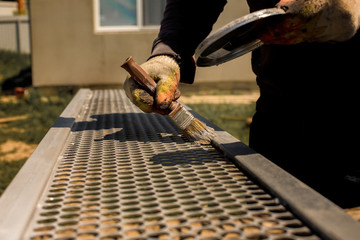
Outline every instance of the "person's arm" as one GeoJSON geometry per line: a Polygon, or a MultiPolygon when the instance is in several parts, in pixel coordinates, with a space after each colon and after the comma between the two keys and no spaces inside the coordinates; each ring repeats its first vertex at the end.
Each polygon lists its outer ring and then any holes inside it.
{"type": "Polygon", "coordinates": [[[157,83],[156,91],[154,97],[148,93],[130,77],[125,80],[124,87],[127,95],[132,102],[145,112],[156,112],[162,114],[166,114],[171,102],[175,100],[181,95],[177,87],[179,81],[192,83],[195,75],[195,65],[192,56],[198,44],[208,35],[227,1],[225,0],[168,0],[158,37],[154,42],[151,56],[146,62],[141,65],[144,71],[148,73],[157,83]]]}
{"type": "Polygon", "coordinates": [[[166,55],[170,56],[176,60],[180,66],[180,81],[183,82],[192,83],[195,72],[195,65],[192,57],[197,46],[210,32],[213,26],[224,7],[227,2],[226,0],[168,0],[158,36],[154,42],[151,57],[162,55],[166,55]]]}

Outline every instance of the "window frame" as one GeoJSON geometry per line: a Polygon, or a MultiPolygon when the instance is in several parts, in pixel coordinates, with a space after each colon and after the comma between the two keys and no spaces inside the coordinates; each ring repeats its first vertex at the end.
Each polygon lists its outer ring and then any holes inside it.
{"type": "Polygon", "coordinates": [[[108,26],[101,26],[100,23],[100,0],[93,0],[93,7],[94,13],[93,11],[94,21],[94,28],[96,33],[117,32],[138,31],[146,30],[149,31],[158,31],[160,28],[160,24],[158,25],[144,25],[143,22],[144,10],[143,1],[145,0],[136,0],[136,7],[137,5],[136,12],[137,24],[135,25],[130,25],[108,26]]]}

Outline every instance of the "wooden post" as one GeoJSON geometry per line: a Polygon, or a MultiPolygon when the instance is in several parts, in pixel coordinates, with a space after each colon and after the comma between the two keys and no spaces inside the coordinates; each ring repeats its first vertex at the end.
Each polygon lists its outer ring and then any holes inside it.
{"type": "Polygon", "coordinates": [[[26,13],[25,6],[25,0],[17,0],[18,4],[18,14],[20,15],[24,15],[26,13]]]}

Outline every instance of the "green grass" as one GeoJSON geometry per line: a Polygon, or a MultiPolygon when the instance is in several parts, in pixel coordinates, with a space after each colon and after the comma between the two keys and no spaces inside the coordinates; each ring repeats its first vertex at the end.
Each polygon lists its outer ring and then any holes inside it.
{"type": "Polygon", "coordinates": [[[20,169],[23,165],[25,163],[26,159],[21,159],[23,160],[13,161],[0,161],[0,195],[3,193],[8,185],[15,176],[20,169]]]}
{"type": "Polygon", "coordinates": [[[0,84],[4,80],[11,77],[15,76],[19,74],[21,70],[25,69],[31,66],[31,56],[28,54],[20,54],[15,52],[3,50],[0,50],[0,84]]]}
{"type": "Polygon", "coordinates": [[[186,104],[191,108],[198,113],[206,118],[211,122],[223,129],[227,131],[235,137],[242,141],[244,143],[248,145],[249,141],[249,127],[245,119],[252,117],[255,112],[255,103],[251,104],[186,104]]]}

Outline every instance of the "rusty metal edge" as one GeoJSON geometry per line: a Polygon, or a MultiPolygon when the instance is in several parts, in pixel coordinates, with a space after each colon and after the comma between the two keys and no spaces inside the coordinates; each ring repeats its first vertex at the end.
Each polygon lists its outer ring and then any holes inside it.
{"type": "Polygon", "coordinates": [[[341,208],[308,186],[273,163],[260,154],[251,149],[243,143],[225,131],[210,122],[206,119],[189,108],[193,115],[216,130],[217,137],[213,140],[212,145],[224,153],[229,158],[233,160],[235,164],[268,191],[279,199],[281,203],[285,206],[292,212],[321,238],[332,240],[358,240],[360,237],[360,223],[352,218],[341,208]]]}
{"type": "Polygon", "coordinates": [[[62,113],[59,118],[45,136],[40,143],[2,195],[0,199],[0,210],[1,214],[0,221],[0,239],[10,239],[8,240],[22,239],[23,234],[36,207],[39,199],[46,185],[52,171],[57,161],[67,139],[71,131],[72,126],[81,110],[86,108],[86,102],[91,98],[91,90],[87,89],[80,89],[62,113]]]}

